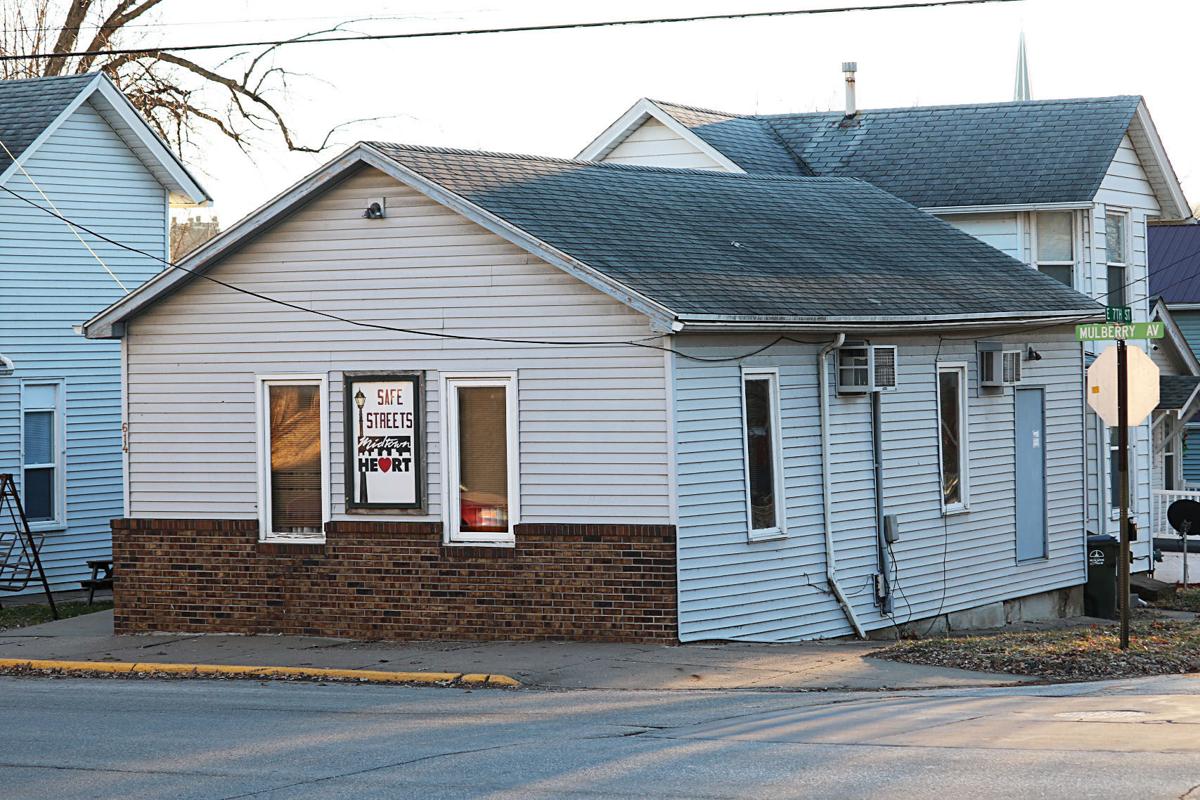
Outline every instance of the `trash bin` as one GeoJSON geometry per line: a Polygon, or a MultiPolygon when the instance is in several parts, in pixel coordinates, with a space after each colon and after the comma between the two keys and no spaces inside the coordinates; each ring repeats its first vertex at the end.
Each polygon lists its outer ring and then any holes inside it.
{"type": "Polygon", "coordinates": [[[1085,589],[1085,613],[1089,616],[1110,619],[1118,618],[1116,575],[1120,546],[1119,540],[1110,535],[1090,535],[1087,539],[1087,553],[1088,577],[1085,589]]]}

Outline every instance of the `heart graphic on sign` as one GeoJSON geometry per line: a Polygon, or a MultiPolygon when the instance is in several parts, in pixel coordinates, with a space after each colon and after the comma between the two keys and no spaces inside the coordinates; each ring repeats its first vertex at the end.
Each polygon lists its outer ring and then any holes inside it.
{"type": "Polygon", "coordinates": [[[385,457],[379,459],[378,462],[380,469],[384,472],[388,472],[392,464],[392,459],[385,457]]]}

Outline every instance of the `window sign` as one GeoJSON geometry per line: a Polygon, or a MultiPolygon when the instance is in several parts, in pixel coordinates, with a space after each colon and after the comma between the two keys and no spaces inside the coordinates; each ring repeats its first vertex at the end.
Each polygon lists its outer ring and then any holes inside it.
{"type": "Polygon", "coordinates": [[[345,475],[347,508],[414,509],[422,507],[423,448],[420,434],[421,418],[419,375],[347,374],[345,382],[345,475]]]}

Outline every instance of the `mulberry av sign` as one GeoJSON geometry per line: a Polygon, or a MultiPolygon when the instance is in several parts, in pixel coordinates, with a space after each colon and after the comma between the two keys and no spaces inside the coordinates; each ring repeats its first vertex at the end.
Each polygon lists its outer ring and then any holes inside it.
{"type": "Polygon", "coordinates": [[[350,509],[413,509],[422,507],[423,448],[420,434],[421,426],[420,377],[415,374],[376,374],[346,373],[344,406],[346,506],[350,509]]]}

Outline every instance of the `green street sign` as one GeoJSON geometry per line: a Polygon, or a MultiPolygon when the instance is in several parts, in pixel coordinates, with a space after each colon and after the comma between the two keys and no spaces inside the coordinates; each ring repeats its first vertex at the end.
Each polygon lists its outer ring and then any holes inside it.
{"type": "Polygon", "coordinates": [[[1097,323],[1076,325],[1075,332],[1077,341],[1143,340],[1154,340],[1163,338],[1165,334],[1165,326],[1162,321],[1156,322],[1143,322],[1128,324],[1103,324],[1097,323]]]}
{"type": "Polygon", "coordinates": [[[1106,306],[1106,322],[1110,323],[1125,324],[1132,324],[1133,322],[1131,307],[1125,306],[1106,306]]]}

